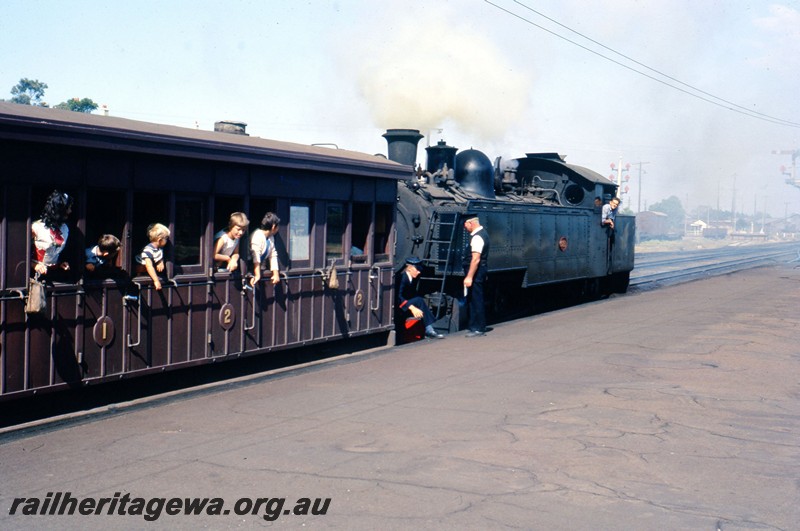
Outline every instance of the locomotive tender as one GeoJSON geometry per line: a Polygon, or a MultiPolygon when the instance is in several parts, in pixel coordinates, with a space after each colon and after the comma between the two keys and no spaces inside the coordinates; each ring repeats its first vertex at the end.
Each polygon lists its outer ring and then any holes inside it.
{"type": "MultiPolygon", "coordinates": [[[[591,293],[624,291],[633,262],[633,219],[619,215],[615,245],[611,249],[592,202],[595,195],[613,196],[615,185],[592,171],[567,164],[556,155],[534,155],[495,165],[474,149],[460,153],[444,143],[428,148],[428,171],[413,173],[419,132],[411,130],[388,130],[389,160],[381,156],[253,138],[234,125],[235,134],[197,130],[0,102],[0,393],[0,404],[44,391],[60,390],[333,341],[388,340],[394,325],[394,277],[408,255],[420,255],[427,263],[425,288],[436,297],[441,327],[459,328],[460,254],[465,242],[461,220],[466,211],[479,213],[491,236],[489,301],[495,311],[520,302],[520,288],[552,284],[591,293]],[[277,286],[263,281],[253,290],[242,289],[242,277],[214,268],[214,235],[235,211],[246,212],[254,227],[268,210],[282,218],[276,240],[283,279],[277,286]],[[60,259],[71,263],[70,276],[48,283],[48,314],[41,316],[24,314],[27,281],[31,271],[31,223],[38,218],[45,199],[55,188],[75,198],[69,237],[60,259]],[[147,242],[146,226],[155,221],[167,225],[173,235],[165,251],[168,279],[157,292],[148,276],[137,275],[134,258],[147,242]],[[83,251],[105,233],[116,234],[123,243],[114,277],[92,277],[83,270],[83,251]],[[331,274],[337,274],[338,287],[331,287],[331,274]]],[[[246,257],[247,241],[243,238],[241,254],[246,257]]]]}

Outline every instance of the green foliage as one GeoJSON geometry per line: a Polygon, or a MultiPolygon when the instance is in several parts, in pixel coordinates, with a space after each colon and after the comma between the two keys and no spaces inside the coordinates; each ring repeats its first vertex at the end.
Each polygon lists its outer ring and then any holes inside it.
{"type": "Polygon", "coordinates": [[[667,215],[668,230],[678,232],[683,230],[686,214],[681,202],[677,196],[670,196],[670,197],[657,203],[651,205],[648,210],[652,211],[661,212],[667,215]]]}
{"type": "Polygon", "coordinates": [[[21,104],[42,106],[46,107],[48,105],[40,100],[44,97],[44,91],[48,88],[47,84],[39,81],[26,78],[22,78],[18,84],[11,88],[12,99],[10,101],[21,104]]]}
{"type": "Polygon", "coordinates": [[[67,101],[58,104],[53,108],[67,110],[77,112],[90,113],[98,108],[98,104],[88,98],[78,99],[80,98],[73,98],[67,101]]]}
{"type": "MultiPolygon", "coordinates": [[[[18,104],[33,105],[48,107],[47,103],[41,101],[48,86],[47,84],[39,81],[26,78],[22,78],[18,84],[11,88],[12,99],[10,101],[18,104]]],[[[90,113],[98,108],[99,105],[89,98],[73,98],[55,106],[55,108],[77,112],[90,113]]]]}

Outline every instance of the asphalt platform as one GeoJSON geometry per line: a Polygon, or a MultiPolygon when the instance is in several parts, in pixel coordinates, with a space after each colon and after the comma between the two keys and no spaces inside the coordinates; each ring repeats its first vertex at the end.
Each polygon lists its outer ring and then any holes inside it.
{"type": "Polygon", "coordinates": [[[495,326],[485,337],[467,339],[462,334],[244,380],[240,382],[111,409],[64,423],[0,435],[0,529],[173,529],[286,528],[401,529],[681,530],[800,529],[800,269],[787,264],[621,296],[495,326]],[[183,514],[194,498],[212,498],[196,516],[183,514]]]}

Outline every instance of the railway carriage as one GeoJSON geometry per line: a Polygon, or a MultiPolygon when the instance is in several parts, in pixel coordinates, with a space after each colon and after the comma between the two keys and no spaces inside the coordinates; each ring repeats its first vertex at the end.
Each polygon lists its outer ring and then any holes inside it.
{"type": "MultiPolygon", "coordinates": [[[[397,180],[408,178],[409,168],[379,156],[258,139],[247,135],[195,130],[0,102],[0,206],[0,400],[25,396],[44,390],[65,388],[356,336],[389,334],[392,324],[393,257],[397,180]],[[253,290],[243,289],[243,275],[217,271],[212,260],[215,233],[226,226],[230,212],[243,211],[251,218],[251,232],[266,211],[275,212],[282,220],[275,239],[282,271],[279,285],[263,280],[253,290]],[[24,298],[31,267],[31,223],[38,218],[46,197],[56,188],[76,198],[69,236],[61,257],[73,266],[67,274],[49,283],[47,315],[26,315],[24,298]],[[167,280],[160,291],[154,290],[150,277],[137,275],[134,258],[147,242],[147,226],[157,221],[171,228],[170,244],[165,248],[167,280]],[[104,232],[119,236],[122,246],[114,273],[98,278],[84,273],[83,254],[104,232]],[[338,289],[331,289],[330,273],[337,274],[338,289]]],[[[242,257],[248,255],[246,236],[240,245],[242,257]]]]}

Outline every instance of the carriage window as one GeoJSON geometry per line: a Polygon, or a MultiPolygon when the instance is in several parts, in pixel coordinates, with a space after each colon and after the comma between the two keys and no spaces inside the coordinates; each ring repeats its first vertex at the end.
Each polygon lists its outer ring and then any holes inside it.
{"type": "MultiPolygon", "coordinates": [[[[278,214],[276,199],[253,198],[250,202],[249,212],[247,212],[250,222],[249,230],[252,232],[258,229],[264,217],[268,212],[272,212],[278,214]]],[[[280,236],[280,232],[276,237],[276,243],[280,236]]],[[[280,222],[285,224],[285,219],[280,222]]]]}
{"type": "MultiPolygon", "coordinates": [[[[77,225],[80,218],[81,206],[78,201],[79,197],[73,189],[57,186],[47,187],[34,187],[31,192],[31,222],[41,219],[41,215],[50,196],[56,189],[60,192],[69,196],[72,200],[72,210],[65,223],[69,231],[67,239],[58,256],[58,262],[67,262],[77,272],[77,266],[83,261],[84,255],[83,241],[77,225]]],[[[57,270],[48,277],[59,282],[72,283],[77,278],[73,276],[73,271],[57,270]]],[[[8,201],[16,201],[12,194],[8,196],[8,201]]],[[[9,238],[11,244],[15,238],[9,238]]],[[[1,219],[4,214],[0,214],[1,219]]]]}
{"type": "Polygon", "coordinates": [[[379,262],[388,261],[391,253],[391,236],[393,224],[393,212],[392,205],[386,204],[377,204],[375,211],[375,228],[374,235],[375,251],[374,261],[379,262]]]}
{"type": "MultiPolygon", "coordinates": [[[[130,256],[134,267],[130,270],[135,271],[136,267],[135,258],[149,242],[147,231],[148,226],[154,223],[159,223],[169,226],[169,211],[168,196],[165,194],[143,193],[136,193],[134,196],[133,209],[133,222],[131,235],[132,247],[130,256]]],[[[165,250],[165,259],[169,260],[170,244],[165,250]]]]}
{"type": "Polygon", "coordinates": [[[340,203],[330,203],[327,205],[326,224],[326,263],[335,260],[340,260],[343,256],[343,238],[345,229],[344,218],[344,205],[340,203]]]}
{"type": "Polygon", "coordinates": [[[372,210],[371,204],[365,203],[354,203],[352,210],[352,236],[351,259],[353,263],[367,263],[370,250],[369,239],[371,226],[372,210]]]}
{"type": "MultiPolygon", "coordinates": [[[[233,212],[244,212],[242,198],[218,196],[215,198],[213,230],[216,233],[220,231],[227,230],[230,217],[233,212]]],[[[251,219],[248,214],[248,218],[252,224],[255,220],[256,227],[261,218],[260,217],[256,220],[251,219]]]]}
{"type": "Polygon", "coordinates": [[[201,245],[205,227],[203,225],[203,202],[199,199],[176,199],[176,211],[173,240],[175,264],[180,266],[201,265],[201,245]]]}
{"type": "MultiPolygon", "coordinates": [[[[92,248],[97,245],[101,237],[107,234],[113,235],[121,241],[122,247],[110,265],[117,266],[122,266],[122,259],[127,251],[125,245],[124,231],[126,219],[126,196],[124,192],[111,190],[90,190],[87,194],[86,225],[86,235],[85,248],[92,248]]],[[[102,268],[97,268],[91,273],[95,276],[108,276],[115,271],[102,268]]]]}
{"type": "MultiPolygon", "coordinates": [[[[248,231],[240,242],[240,250],[246,250],[239,255],[246,258],[248,262],[252,259],[250,251],[249,238],[255,231],[259,229],[264,217],[269,211],[278,214],[278,210],[277,199],[271,198],[251,197],[247,213],[250,223],[248,231]]],[[[283,231],[279,231],[274,237],[276,247],[280,264],[288,264],[288,257],[283,231]]],[[[286,219],[281,219],[280,227],[285,227],[286,219]]]]}
{"type": "Polygon", "coordinates": [[[310,261],[310,205],[305,203],[296,203],[291,205],[290,209],[289,232],[289,250],[290,258],[293,263],[299,261],[310,261]]]}
{"type": "MultiPolygon", "coordinates": [[[[213,233],[213,238],[210,247],[210,255],[213,256],[216,243],[222,233],[227,232],[231,214],[238,212],[244,212],[242,198],[222,196],[216,196],[214,204],[213,233]]],[[[249,231],[257,228],[260,220],[255,220],[255,224],[251,227],[246,228],[244,233],[239,241],[239,251],[240,257],[247,259],[249,255],[249,231]]],[[[254,221],[248,216],[248,219],[252,225],[254,221]]]]}

